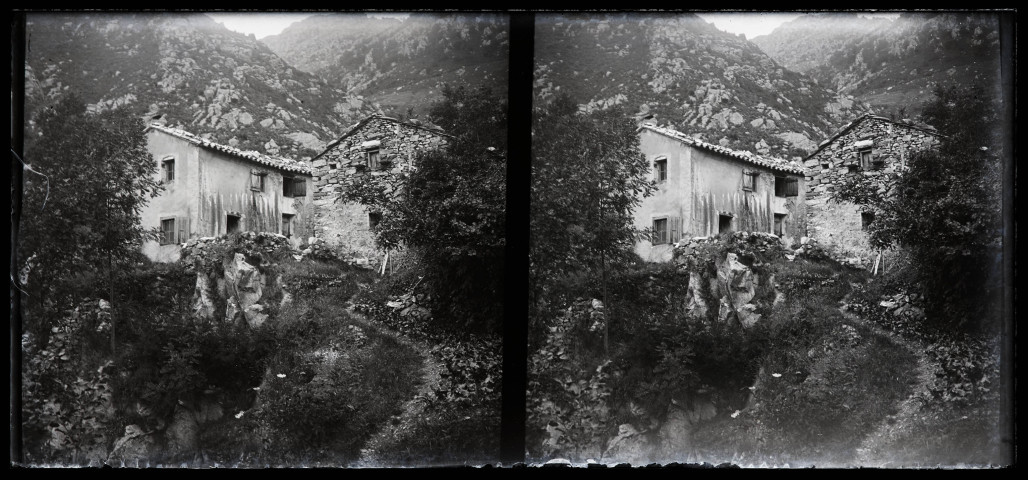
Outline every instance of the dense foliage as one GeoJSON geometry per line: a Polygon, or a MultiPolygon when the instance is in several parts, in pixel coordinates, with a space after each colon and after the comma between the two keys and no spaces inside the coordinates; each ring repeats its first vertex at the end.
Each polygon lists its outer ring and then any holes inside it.
{"type": "Polygon", "coordinates": [[[163,189],[155,174],[158,167],[147,150],[143,124],[139,119],[120,111],[109,111],[96,115],[87,115],[84,104],[72,93],[40,112],[27,134],[25,154],[26,169],[31,171],[25,177],[19,254],[30,297],[42,301],[57,281],[86,271],[105,272],[139,257],[139,247],[151,232],[140,225],[140,213],[148,200],[157,196],[163,189]]]}
{"type": "Polygon", "coordinates": [[[1002,131],[998,121],[997,106],[983,89],[969,87],[938,87],[933,100],[924,106],[922,116],[925,122],[936,127],[942,136],[937,146],[911,155],[905,170],[886,177],[850,176],[833,195],[835,199],[854,202],[876,216],[868,229],[870,241],[875,248],[903,246],[911,255],[922,291],[928,299],[929,317],[943,324],[971,327],[988,324],[987,319],[995,318],[1002,269],[1001,196],[1003,184],[1001,138],[1002,131]],[[883,182],[886,194],[879,193],[883,182]]]}
{"type": "Polygon", "coordinates": [[[639,233],[633,225],[633,210],[653,189],[648,162],[639,150],[639,142],[634,121],[619,108],[587,114],[580,113],[574,101],[566,95],[560,95],[547,105],[537,110],[533,117],[532,165],[529,256],[530,294],[536,297],[551,283],[570,274],[603,268],[603,264],[624,264],[632,258],[631,250],[639,233]]]}
{"type": "Polygon", "coordinates": [[[502,313],[505,244],[507,107],[504,100],[495,96],[489,88],[446,87],[443,91],[444,100],[432,106],[431,119],[453,135],[445,149],[425,153],[416,160],[416,168],[402,177],[404,189],[394,194],[387,193],[386,185],[391,179],[372,176],[351,176],[341,194],[341,201],[360,203],[382,214],[382,219],[375,229],[377,243],[386,248],[407,247],[418,259],[424,279],[422,285],[427,288],[435,306],[436,317],[458,328],[488,328],[497,326],[502,313]]]}

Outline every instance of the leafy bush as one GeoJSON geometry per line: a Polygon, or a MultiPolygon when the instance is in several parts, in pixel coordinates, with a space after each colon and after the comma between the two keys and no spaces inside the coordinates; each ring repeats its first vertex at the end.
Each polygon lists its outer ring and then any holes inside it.
{"type": "Polygon", "coordinates": [[[45,344],[38,348],[32,334],[25,334],[22,343],[25,361],[22,375],[23,389],[24,433],[26,460],[34,463],[85,464],[99,465],[105,460],[107,447],[119,430],[112,401],[111,363],[91,351],[89,339],[110,332],[110,306],[105,301],[84,303],[80,307],[68,311],[56,322],[45,344]]]}
{"type": "Polygon", "coordinates": [[[998,112],[1004,111],[987,88],[975,86],[958,88],[938,86],[933,100],[924,105],[921,119],[937,128],[941,136],[937,146],[910,155],[906,168],[895,174],[875,177],[862,175],[851,176],[832,194],[835,199],[857,203],[865,211],[875,212],[875,221],[869,227],[869,240],[876,249],[898,245],[906,249],[917,272],[921,292],[932,300],[927,305],[931,320],[968,331],[994,328],[1001,315],[1002,275],[1002,165],[1009,152],[1005,152],[998,112]],[[883,186],[888,195],[878,193],[883,186]]]}
{"type": "Polygon", "coordinates": [[[345,317],[334,319],[294,322],[287,328],[302,329],[292,334],[314,342],[306,346],[283,349],[270,363],[259,391],[259,406],[255,416],[269,427],[270,454],[274,457],[321,460],[344,464],[357,458],[360,446],[381,424],[394,414],[405,398],[411,397],[420,372],[418,355],[391,337],[345,317]]]}

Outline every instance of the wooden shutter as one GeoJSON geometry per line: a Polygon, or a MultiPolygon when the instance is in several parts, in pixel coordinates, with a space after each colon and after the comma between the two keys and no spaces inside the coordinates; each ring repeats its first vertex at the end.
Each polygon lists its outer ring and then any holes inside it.
{"type": "Polygon", "coordinates": [[[293,192],[294,196],[303,197],[307,195],[306,188],[307,183],[306,179],[301,177],[296,179],[295,180],[293,192]]]}
{"type": "Polygon", "coordinates": [[[793,197],[798,196],[798,179],[794,178],[789,178],[785,185],[785,197],[793,197]]]}
{"type": "Polygon", "coordinates": [[[682,227],[683,222],[681,217],[669,217],[668,225],[669,232],[668,237],[669,243],[675,243],[681,240],[682,236],[683,236],[682,227]]]}

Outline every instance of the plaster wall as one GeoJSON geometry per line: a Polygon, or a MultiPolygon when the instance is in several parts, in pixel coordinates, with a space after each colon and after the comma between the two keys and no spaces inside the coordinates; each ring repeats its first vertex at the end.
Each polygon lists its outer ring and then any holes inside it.
{"type": "MultiPolygon", "coordinates": [[[[636,229],[652,228],[654,220],[662,218],[680,218],[682,233],[673,232],[668,240],[672,243],[681,238],[719,234],[719,215],[731,215],[731,231],[747,231],[774,232],[774,214],[784,214],[783,240],[792,244],[805,233],[804,179],[798,174],[780,172],[724,155],[691,146],[674,139],[644,129],[640,134],[640,148],[651,165],[659,158],[667,158],[667,180],[661,183],[651,197],[645,198],[635,212],[634,218],[636,229]],[[795,197],[775,197],[775,176],[797,178],[799,195],[795,197]],[[755,189],[751,191],[744,190],[743,183],[747,172],[756,173],[755,189]]],[[[646,261],[666,261],[671,259],[672,244],[654,245],[647,239],[636,243],[636,253],[646,261]]],[[[677,222],[668,221],[669,227],[677,222]]]]}
{"type": "Polygon", "coordinates": [[[175,157],[175,179],[166,185],[165,193],[150,201],[142,214],[143,226],[160,228],[161,219],[176,218],[177,244],[161,245],[155,241],[145,242],[143,252],[154,261],[177,261],[180,255],[180,244],[190,237],[218,236],[226,234],[228,215],[238,215],[240,219],[240,231],[247,231],[282,233],[282,214],[294,215],[290,242],[297,247],[310,232],[310,222],[312,215],[313,186],[309,176],[285,172],[229,155],[199,147],[185,140],[155,130],[148,132],[148,147],[158,165],[166,158],[175,157]],[[283,197],[283,180],[285,176],[307,179],[307,195],[302,197],[283,197]],[[251,190],[251,171],[266,173],[264,191],[251,190]]]}

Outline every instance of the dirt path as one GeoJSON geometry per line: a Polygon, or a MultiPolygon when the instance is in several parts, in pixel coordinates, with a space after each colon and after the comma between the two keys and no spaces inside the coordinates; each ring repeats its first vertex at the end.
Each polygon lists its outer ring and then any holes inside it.
{"type": "Polygon", "coordinates": [[[386,421],[382,426],[365,444],[361,451],[361,457],[351,466],[358,467],[374,467],[383,466],[378,456],[380,450],[384,447],[405,444],[405,440],[411,432],[413,424],[421,418],[425,407],[424,403],[417,399],[422,395],[428,395],[439,387],[444,366],[431,355],[429,345],[400,335],[348,307],[346,312],[353,317],[361,321],[378,327],[382,333],[392,336],[398,341],[410,347],[421,355],[423,362],[421,382],[413,397],[404,403],[401,408],[402,412],[386,421]]]}
{"type": "Polygon", "coordinates": [[[928,391],[934,380],[938,366],[925,355],[924,346],[876,326],[853,313],[840,309],[843,315],[848,319],[862,324],[871,328],[877,333],[904,347],[916,357],[917,361],[915,372],[917,381],[913,386],[911,394],[899,404],[899,408],[897,412],[881,420],[878,424],[864,439],[856,450],[852,464],[867,467],[890,467],[888,446],[903,433],[906,426],[911,424],[923,407],[923,393],[928,391]]]}

